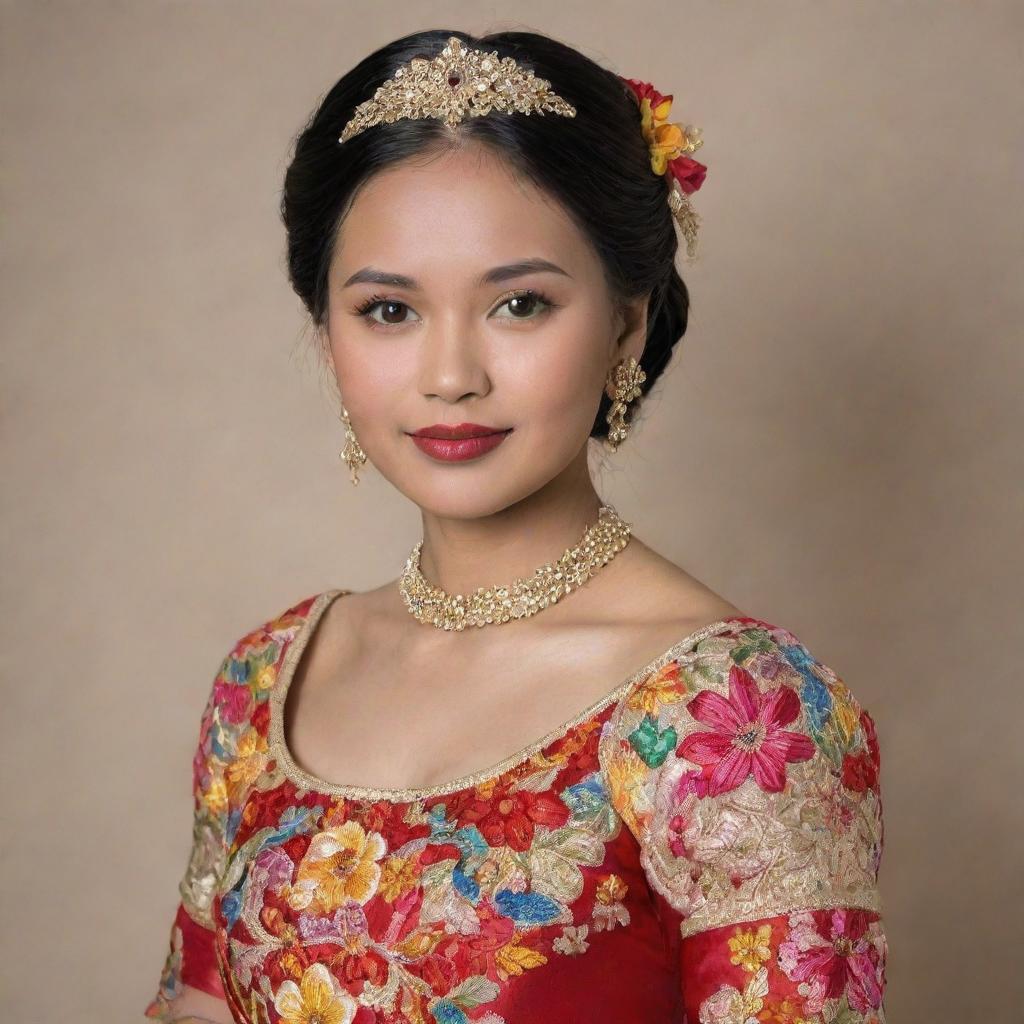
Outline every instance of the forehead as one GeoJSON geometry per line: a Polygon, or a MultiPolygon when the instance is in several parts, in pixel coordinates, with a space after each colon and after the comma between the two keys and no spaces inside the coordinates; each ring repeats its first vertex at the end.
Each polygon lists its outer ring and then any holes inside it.
{"type": "Polygon", "coordinates": [[[507,257],[540,256],[551,260],[571,271],[593,270],[596,254],[564,208],[552,197],[504,163],[500,156],[483,146],[474,145],[408,160],[375,175],[362,186],[341,226],[334,258],[342,266],[355,267],[371,262],[396,269],[413,261],[438,269],[464,264],[476,269],[482,261],[492,265],[507,257]]]}

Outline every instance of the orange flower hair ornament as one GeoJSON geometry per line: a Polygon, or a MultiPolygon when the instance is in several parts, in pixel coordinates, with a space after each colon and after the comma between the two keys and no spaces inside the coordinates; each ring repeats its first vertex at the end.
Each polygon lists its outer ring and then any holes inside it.
{"type": "Polygon", "coordinates": [[[621,81],[632,91],[638,102],[641,115],[641,129],[649,147],[652,172],[667,177],[670,185],[669,203],[674,217],[681,228],[686,242],[687,257],[691,259],[695,257],[699,219],[688,197],[700,188],[706,176],[707,167],[686,155],[694,152],[702,146],[701,130],[689,124],[669,123],[668,118],[673,98],[672,94],[663,95],[649,83],[620,76],[621,81]]]}

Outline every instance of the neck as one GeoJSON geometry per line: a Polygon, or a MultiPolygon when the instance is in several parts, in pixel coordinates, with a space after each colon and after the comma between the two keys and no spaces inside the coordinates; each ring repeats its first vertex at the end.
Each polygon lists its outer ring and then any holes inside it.
{"type": "Polygon", "coordinates": [[[522,500],[491,514],[469,518],[446,517],[423,511],[423,544],[420,561],[421,571],[427,580],[450,594],[469,593],[480,587],[510,584],[516,577],[528,577],[541,565],[556,561],[566,549],[577,545],[586,528],[596,522],[602,500],[595,490],[589,475],[584,449],[583,457],[547,485],[522,500]]]}

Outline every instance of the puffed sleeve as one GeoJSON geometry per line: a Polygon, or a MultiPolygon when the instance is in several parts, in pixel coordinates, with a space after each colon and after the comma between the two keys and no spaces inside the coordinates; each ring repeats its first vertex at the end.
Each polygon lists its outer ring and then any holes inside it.
{"type": "Polygon", "coordinates": [[[884,1024],[886,944],[878,879],[883,840],[878,744],[873,720],[840,678],[786,629],[748,618],[708,635],[626,694],[605,726],[600,747],[613,806],[638,840],[643,871],[679,926],[679,976],[688,1024],[745,1024],[749,1021],[791,1021],[884,1024]]]}
{"type": "Polygon", "coordinates": [[[230,692],[227,679],[233,662],[230,654],[220,666],[201,717],[198,742],[192,764],[193,819],[191,849],[187,865],[178,887],[180,898],[170,930],[169,946],[156,993],[144,1012],[147,1017],[162,1020],[169,1018],[169,1004],[187,985],[221,998],[224,994],[215,956],[215,934],[212,909],[215,890],[226,866],[226,829],[228,802],[225,769],[228,759],[226,749],[231,733],[226,723],[225,694],[230,692]]]}

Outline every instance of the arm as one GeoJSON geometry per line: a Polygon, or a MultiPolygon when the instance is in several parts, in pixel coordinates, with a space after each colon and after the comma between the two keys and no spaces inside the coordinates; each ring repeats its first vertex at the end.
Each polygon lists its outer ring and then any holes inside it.
{"type": "Polygon", "coordinates": [[[227,849],[226,837],[227,797],[225,767],[227,758],[228,732],[222,728],[217,698],[224,672],[230,667],[226,658],[215,679],[201,719],[198,744],[193,759],[193,836],[189,860],[179,886],[180,898],[170,930],[169,948],[163,965],[158,988],[145,1010],[145,1016],[165,1024],[182,1024],[197,1021],[207,1024],[233,1024],[218,970],[215,952],[215,925],[212,914],[215,890],[225,868],[227,849]]]}
{"type": "Polygon", "coordinates": [[[788,631],[756,622],[704,640],[672,670],[648,681],[616,711],[606,755],[615,785],[612,800],[641,845],[641,860],[659,904],[679,928],[679,973],[683,1001],[690,1024],[745,1024],[747,1020],[883,1024],[886,947],[877,877],[882,845],[882,817],[874,723],[843,682],[788,631]]]}

